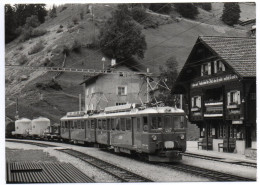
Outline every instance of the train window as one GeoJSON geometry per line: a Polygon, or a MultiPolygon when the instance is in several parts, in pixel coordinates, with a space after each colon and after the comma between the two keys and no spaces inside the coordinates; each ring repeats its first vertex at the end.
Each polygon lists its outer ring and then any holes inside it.
{"type": "Polygon", "coordinates": [[[110,119],[107,119],[107,130],[110,130],[111,126],[110,125],[110,119]]]}
{"type": "Polygon", "coordinates": [[[115,130],[115,120],[113,119],[111,119],[111,130],[115,130]]]}
{"type": "Polygon", "coordinates": [[[107,130],[107,126],[105,118],[103,121],[102,119],[102,128],[103,130],[107,130]]]}
{"type": "Polygon", "coordinates": [[[173,117],[174,128],[181,129],[179,128],[184,128],[184,117],[182,116],[173,116],[173,117]]]}
{"type": "Polygon", "coordinates": [[[163,128],[163,126],[162,117],[158,117],[158,128],[163,128]]]}
{"type": "Polygon", "coordinates": [[[171,132],[172,128],[171,117],[169,116],[165,116],[164,119],[164,128],[166,132],[169,131],[167,132],[171,132]]]}
{"type": "Polygon", "coordinates": [[[126,121],[126,119],[124,118],[120,118],[121,126],[121,130],[124,131],[125,131],[126,121]]]}
{"type": "Polygon", "coordinates": [[[81,129],[84,129],[85,127],[85,121],[83,120],[81,120],[81,129]]]}
{"type": "Polygon", "coordinates": [[[126,130],[131,130],[131,118],[127,118],[126,121],[126,130]]]}
{"type": "Polygon", "coordinates": [[[157,129],[158,127],[158,121],[157,117],[152,117],[151,128],[152,129],[157,129]]]}
{"type": "Polygon", "coordinates": [[[140,118],[137,118],[137,131],[140,132],[141,130],[140,118]]]}
{"type": "Polygon", "coordinates": [[[119,130],[120,128],[120,119],[118,119],[120,118],[116,119],[116,130],[119,130]]]}
{"type": "Polygon", "coordinates": [[[98,120],[98,129],[101,129],[102,127],[102,121],[100,120],[98,120]]]}
{"type": "Polygon", "coordinates": [[[148,120],[146,116],[144,116],[143,119],[143,131],[146,132],[148,131],[148,120]]]}
{"type": "Polygon", "coordinates": [[[81,129],[81,120],[77,120],[77,129],[81,129]]]}
{"type": "Polygon", "coordinates": [[[95,128],[95,124],[94,120],[91,120],[91,129],[94,129],[95,128]]]}

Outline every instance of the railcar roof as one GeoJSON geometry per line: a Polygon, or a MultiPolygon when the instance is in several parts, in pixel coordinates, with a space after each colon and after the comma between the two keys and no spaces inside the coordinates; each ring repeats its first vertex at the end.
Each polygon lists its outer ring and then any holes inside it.
{"type": "Polygon", "coordinates": [[[131,116],[135,115],[148,114],[158,114],[167,113],[172,114],[179,113],[183,113],[185,112],[181,109],[174,108],[170,107],[150,107],[143,110],[133,109],[131,111],[127,112],[108,113],[103,113],[92,115],[90,116],[86,115],[79,117],[69,117],[65,116],[60,119],[63,120],[69,120],[87,118],[97,118],[107,116],[105,117],[123,116],[131,115],[131,116]]]}

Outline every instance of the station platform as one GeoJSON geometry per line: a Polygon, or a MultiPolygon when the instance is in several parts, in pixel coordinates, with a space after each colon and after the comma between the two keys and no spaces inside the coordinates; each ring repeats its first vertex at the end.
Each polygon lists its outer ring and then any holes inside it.
{"type": "Polygon", "coordinates": [[[255,159],[249,158],[245,155],[235,153],[217,152],[219,151],[206,150],[198,149],[198,145],[197,142],[199,141],[187,141],[187,148],[185,153],[188,153],[202,155],[211,157],[215,157],[222,158],[227,161],[239,161],[244,162],[257,163],[257,160],[255,159]]]}

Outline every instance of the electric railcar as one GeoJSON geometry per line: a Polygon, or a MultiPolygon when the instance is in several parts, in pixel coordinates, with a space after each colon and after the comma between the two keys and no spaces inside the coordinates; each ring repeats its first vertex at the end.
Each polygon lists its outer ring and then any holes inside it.
{"type": "Polygon", "coordinates": [[[92,143],[99,146],[112,148],[116,152],[122,152],[131,154],[136,153],[144,157],[149,161],[166,162],[170,162],[177,161],[182,159],[182,154],[186,149],[186,120],[184,111],[180,109],[169,107],[155,107],[141,108],[143,107],[135,108],[134,104],[128,104],[126,105],[111,107],[107,107],[103,113],[90,115],[83,112],[73,112],[67,113],[67,115],[61,118],[61,122],[60,137],[64,140],[71,141],[75,143],[92,143]]]}

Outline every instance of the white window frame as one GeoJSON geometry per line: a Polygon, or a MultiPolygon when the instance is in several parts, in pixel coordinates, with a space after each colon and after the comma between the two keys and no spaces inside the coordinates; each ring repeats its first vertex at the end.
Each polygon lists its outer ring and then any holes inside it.
{"type": "Polygon", "coordinates": [[[117,95],[123,96],[127,95],[127,86],[117,86],[117,95]],[[124,94],[119,94],[119,88],[124,88],[124,94]]]}
{"type": "Polygon", "coordinates": [[[201,96],[193,96],[191,99],[191,107],[194,108],[195,108],[195,106],[199,108],[201,108],[201,96]]]}
{"type": "Polygon", "coordinates": [[[211,75],[211,62],[207,62],[209,63],[205,63],[201,65],[201,76],[207,75],[211,75]],[[207,72],[207,74],[203,74],[206,72],[207,72]]]}
{"type": "Polygon", "coordinates": [[[224,63],[220,60],[216,60],[215,62],[214,60],[214,73],[219,73],[217,72],[225,71],[225,67],[224,63]],[[220,69],[222,70],[219,70],[220,69]]]}
{"type": "Polygon", "coordinates": [[[241,105],[241,100],[240,91],[236,90],[234,90],[227,93],[227,105],[231,105],[231,103],[234,103],[239,105],[240,103],[241,105]],[[231,99],[232,98],[234,99],[231,99]]]}

